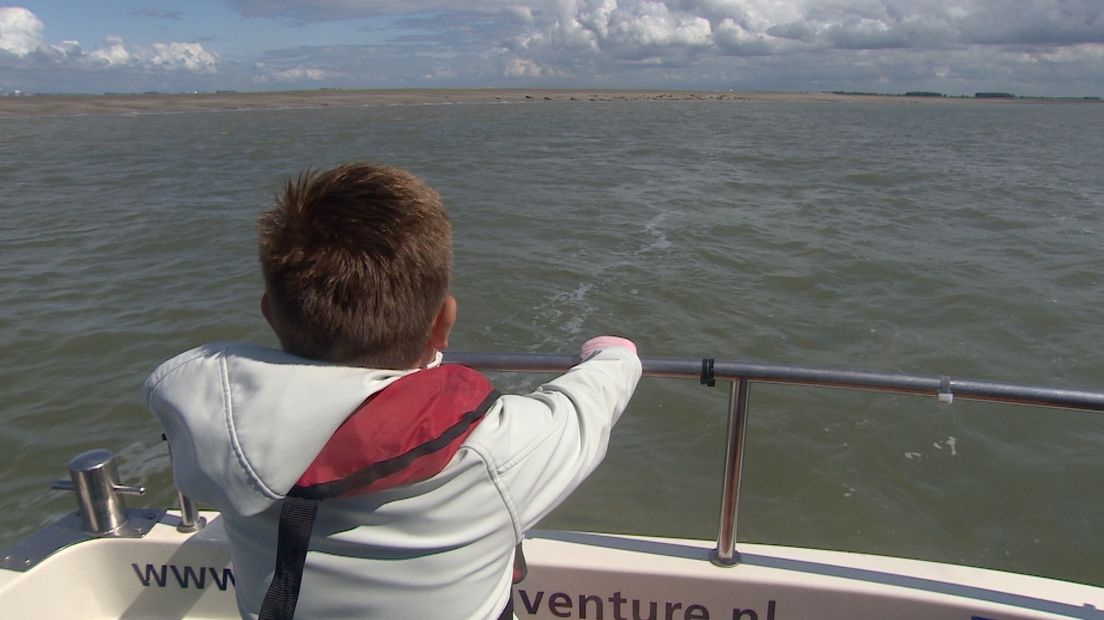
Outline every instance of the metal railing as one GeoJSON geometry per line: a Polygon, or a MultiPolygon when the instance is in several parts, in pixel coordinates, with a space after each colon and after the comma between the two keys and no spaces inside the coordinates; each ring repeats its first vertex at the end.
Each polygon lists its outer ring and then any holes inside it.
{"type": "MultiPolygon", "coordinates": [[[[735,549],[739,496],[748,412],[748,398],[751,382],[798,385],[935,396],[943,403],[949,404],[958,399],[1104,412],[1104,391],[1059,388],[951,378],[945,375],[918,375],[849,370],[705,359],[669,358],[642,358],[643,375],[649,377],[696,379],[704,385],[714,385],[716,381],[730,381],[729,412],[719,531],[712,561],[719,566],[735,566],[740,560],[735,549]]],[[[580,362],[578,356],[550,354],[447,352],[445,363],[457,363],[488,371],[527,372],[562,372],[580,362]]]]}

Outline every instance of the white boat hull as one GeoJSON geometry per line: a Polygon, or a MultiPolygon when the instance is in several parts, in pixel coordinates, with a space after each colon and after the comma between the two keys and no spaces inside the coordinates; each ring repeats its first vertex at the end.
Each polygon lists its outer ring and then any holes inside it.
{"type": "Polygon", "coordinates": [[[564,618],[778,620],[932,619],[995,620],[1058,618],[1104,618],[1104,589],[1040,578],[959,566],[860,554],[748,544],[739,545],[742,562],[734,567],[718,567],[708,561],[714,544],[706,541],[657,539],[581,533],[540,532],[524,544],[533,570],[514,596],[519,617],[564,618]]]}
{"type": "MultiPolygon", "coordinates": [[[[682,620],[911,619],[1002,620],[1076,618],[1104,619],[1104,588],[980,569],[859,554],[758,545],[739,545],[742,561],[737,567],[716,567],[709,560],[713,542],[565,532],[537,532],[524,542],[530,573],[514,594],[518,618],[610,620],[682,620]]],[[[204,513],[210,524],[194,534],[178,533],[179,517],[169,514],[143,538],[94,538],[66,547],[25,571],[0,570],[0,616],[7,618],[237,618],[232,571],[223,530],[215,513],[204,513]]]]}

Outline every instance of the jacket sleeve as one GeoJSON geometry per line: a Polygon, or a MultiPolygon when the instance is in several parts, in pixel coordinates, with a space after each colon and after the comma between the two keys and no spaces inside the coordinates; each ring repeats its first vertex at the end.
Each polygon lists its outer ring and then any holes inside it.
{"type": "Polygon", "coordinates": [[[612,428],[626,407],[641,375],[641,363],[635,352],[620,346],[608,346],[593,352],[586,360],[527,396],[508,395],[501,398],[501,406],[491,411],[471,439],[490,455],[492,473],[521,533],[530,528],[557,506],[594,470],[605,456],[612,428]]]}

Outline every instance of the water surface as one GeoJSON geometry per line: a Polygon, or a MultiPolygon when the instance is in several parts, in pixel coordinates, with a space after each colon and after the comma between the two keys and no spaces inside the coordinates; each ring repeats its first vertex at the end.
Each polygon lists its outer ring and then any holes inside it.
{"type": "MultiPolygon", "coordinates": [[[[0,494],[5,498],[1,548],[72,508],[71,496],[46,489],[76,452],[103,446],[118,453],[125,482],[149,485],[149,505],[172,503],[165,445],[136,393],[149,370],[165,358],[202,342],[227,339],[274,343],[258,313],[259,282],[253,225],[283,179],[301,169],[365,159],[408,167],[438,188],[449,207],[456,234],[455,291],[462,314],[451,344],[457,350],[573,352],[590,335],[614,331],[637,339],[643,354],[861,368],[1101,389],[1100,309],[1104,304],[1104,107],[1087,105],[913,105],[902,102],[635,102],[442,105],[0,119],[0,241],[5,268],[0,274],[0,394],[0,494]]],[[[740,540],[878,552],[1015,570],[1103,584],[1104,419],[1094,414],[963,403],[946,408],[928,399],[758,386],[753,392],[740,540]]],[[[545,526],[699,537],[715,536],[727,390],[678,381],[647,379],[618,429],[606,464],[545,526]]],[[[522,391],[541,377],[502,376],[499,386],[522,391]]]]}

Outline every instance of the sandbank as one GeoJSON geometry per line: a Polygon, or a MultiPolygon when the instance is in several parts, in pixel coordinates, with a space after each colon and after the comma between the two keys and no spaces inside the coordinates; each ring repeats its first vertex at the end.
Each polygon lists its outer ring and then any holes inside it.
{"type": "Polygon", "coordinates": [[[348,108],[395,105],[475,103],[605,102],[628,101],[730,101],[734,102],[853,101],[906,101],[931,103],[976,101],[971,98],[890,96],[812,92],[704,91],[546,89],[428,89],[354,90],[322,89],[311,91],[260,92],[226,92],[183,94],[37,95],[0,97],[0,117],[29,116],[115,115],[177,112],[276,109],[348,108]]]}

